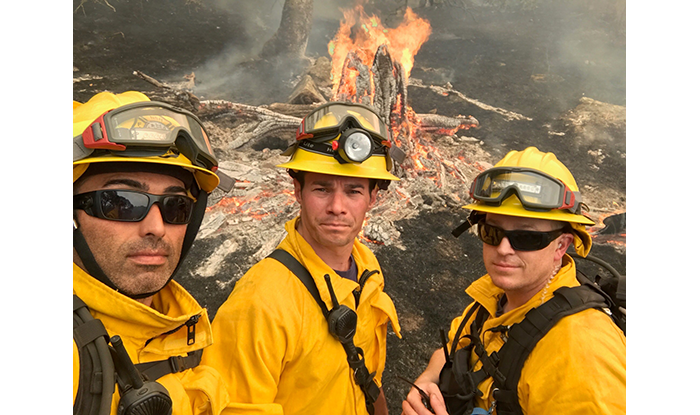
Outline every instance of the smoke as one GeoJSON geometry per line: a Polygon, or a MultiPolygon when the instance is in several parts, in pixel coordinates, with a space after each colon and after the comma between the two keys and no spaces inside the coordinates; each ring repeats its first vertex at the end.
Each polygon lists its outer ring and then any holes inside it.
{"type": "MultiPolygon", "coordinates": [[[[433,33],[416,58],[415,76],[429,83],[441,85],[450,82],[457,90],[489,104],[521,112],[530,110],[536,105],[554,115],[574,107],[580,98],[587,97],[618,105],[625,105],[625,0],[593,0],[588,2],[541,0],[508,0],[498,1],[472,0],[467,7],[446,6],[447,2],[408,1],[417,11],[431,21],[433,33]],[[474,85],[473,79],[482,79],[487,72],[510,72],[515,83],[526,82],[544,95],[557,97],[545,103],[534,102],[535,98],[513,92],[506,103],[490,96],[484,88],[474,85]]],[[[292,65],[296,62],[273,61],[262,67],[250,64],[258,55],[263,46],[275,33],[280,23],[284,0],[262,0],[255,2],[216,0],[217,12],[234,16],[241,36],[246,39],[232,39],[231,45],[207,60],[204,66],[198,69],[195,93],[212,99],[219,98],[254,104],[285,101],[304,69],[292,65]]],[[[313,5],[313,22],[305,55],[312,59],[328,55],[328,44],[335,34],[343,17],[341,9],[348,9],[360,2],[365,4],[365,10],[379,15],[385,25],[389,27],[402,16],[399,3],[347,0],[317,1],[313,5]]],[[[509,90],[512,86],[497,84],[495,79],[488,90],[509,90]]]]}
{"type": "MultiPolygon", "coordinates": [[[[225,99],[259,105],[273,101],[284,101],[295,85],[305,66],[311,63],[292,59],[279,58],[265,63],[255,62],[263,46],[276,32],[280,23],[285,0],[262,0],[254,2],[245,2],[230,0],[216,0],[215,7],[222,13],[228,13],[235,16],[235,20],[241,24],[238,29],[248,41],[233,43],[218,55],[210,58],[197,73],[197,84],[195,93],[211,99],[225,99]]],[[[342,15],[341,8],[350,7],[356,0],[337,0],[335,1],[315,1],[313,7],[313,23],[307,46],[306,56],[313,59],[323,56],[328,56],[327,45],[337,29],[342,15]]]]}

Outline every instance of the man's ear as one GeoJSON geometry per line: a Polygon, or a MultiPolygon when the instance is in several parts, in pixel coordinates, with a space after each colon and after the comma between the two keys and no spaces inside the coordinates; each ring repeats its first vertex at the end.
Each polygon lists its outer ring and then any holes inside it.
{"type": "Polygon", "coordinates": [[[571,233],[564,233],[553,243],[557,243],[557,247],[555,251],[555,260],[559,260],[563,257],[567,250],[569,246],[573,243],[574,237],[571,233]]]}
{"type": "Polygon", "coordinates": [[[370,192],[370,201],[369,206],[372,207],[373,207],[376,202],[376,200],[379,188],[376,185],[370,192]]]}
{"type": "Polygon", "coordinates": [[[293,179],[294,189],[294,195],[297,202],[301,204],[301,198],[302,188],[301,184],[296,178],[293,179]]]}

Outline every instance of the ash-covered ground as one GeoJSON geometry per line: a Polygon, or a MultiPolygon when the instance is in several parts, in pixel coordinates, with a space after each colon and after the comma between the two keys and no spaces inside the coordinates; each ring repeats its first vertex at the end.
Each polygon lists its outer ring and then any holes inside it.
{"type": "MultiPolygon", "coordinates": [[[[471,156],[474,162],[496,163],[507,151],[533,145],[556,154],[573,172],[594,218],[626,211],[625,38],[624,22],[606,2],[494,1],[432,1],[433,7],[415,7],[416,13],[430,21],[433,32],[416,56],[411,78],[427,85],[447,85],[476,101],[523,115],[527,119],[513,120],[452,95],[446,97],[424,88],[409,87],[409,105],[418,113],[435,112],[444,116],[473,115],[482,126],[436,142],[445,153],[471,156]]],[[[202,99],[221,99],[256,105],[285,102],[300,75],[271,69],[255,76],[240,71],[238,63],[256,54],[277,28],[283,0],[254,2],[171,0],[154,2],[111,0],[114,11],[101,2],[75,3],[73,40],[74,66],[73,99],[83,102],[102,90],[120,92],[133,89],[152,93],[156,87],[132,75],[136,69],[164,82],[182,82],[184,74],[196,73],[195,94],[202,99]]],[[[403,340],[390,333],[384,383],[391,414],[399,414],[401,401],[408,389],[395,375],[413,379],[421,372],[433,350],[440,346],[439,333],[471,301],[464,292],[469,283],[484,274],[480,242],[468,232],[456,240],[449,232],[466,218],[466,213],[454,199],[425,196],[413,215],[392,223],[399,236],[393,243],[370,244],[383,267],[388,294],[394,299],[403,329],[403,340]]],[[[275,219],[227,218],[230,232],[214,231],[196,241],[177,279],[214,315],[235,284],[264,248],[257,238],[236,239],[231,236],[236,229],[282,229],[281,218],[294,214],[292,205],[275,219]],[[206,277],[197,271],[212,257],[212,253],[228,244],[233,246],[206,277]]],[[[352,7],[353,1],[316,2],[307,55],[312,59],[328,56],[327,44],[333,37],[343,16],[338,7],[352,7]]],[[[596,237],[592,253],[626,273],[624,235],[609,243],[609,237],[596,237]]],[[[365,11],[376,13],[388,27],[401,21],[404,1],[368,1],[365,11]]],[[[257,166],[264,172],[273,171],[280,149],[273,149],[265,154],[224,154],[232,160],[257,166]]],[[[271,175],[269,180],[288,180],[283,174],[271,175]]],[[[618,224],[617,235],[626,233],[618,224]]]]}

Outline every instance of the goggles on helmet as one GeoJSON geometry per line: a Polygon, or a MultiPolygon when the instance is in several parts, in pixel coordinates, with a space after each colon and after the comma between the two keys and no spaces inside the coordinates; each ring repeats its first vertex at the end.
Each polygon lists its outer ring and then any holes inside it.
{"type": "Polygon", "coordinates": [[[105,112],[86,128],[82,134],[74,137],[74,162],[94,154],[107,153],[123,156],[139,157],[160,156],[172,151],[185,155],[195,165],[216,172],[218,164],[214,156],[208,136],[201,122],[192,113],[161,102],[145,101],[130,104],[105,112]]]}
{"type": "Polygon", "coordinates": [[[508,231],[492,225],[489,225],[482,220],[478,222],[477,232],[479,237],[484,243],[494,246],[498,246],[504,237],[508,239],[510,245],[514,250],[521,251],[535,251],[540,250],[548,246],[551,242],[564,233],[564,228],[547,232],[523,230],[514,230],[508,231]]]}
{"type": "Polygon", "coordinates": [[[376,113],[367,107],[352,103],[329,103],[318,108],[302,120],[296,134],[297,142],[290,147],[284,154],[288,155],[298,146],[316,153],[332,156],[341,164],[350,163],[362,163],[374,154],[386,157],[387,171],[391,171],[393,166],[392,159],[401,164],[405,157],[405,152],[398,147],[394,147],[388,139],[388,131],[386,126],[376,113]],[[337,140],[328,142],[340,134],[337,140]]]}
{"type": "Polygon", "coordinates": [[[385,124],[375,112],[368,107],[353,103],[333,102],[319,107],[311,113],[304,117],[297,131],[296,136],[297,140],[302,140],[322,136],[336,135],[341,131],[347,128],[347,124],[350,120],[354,121],[355,127],[362,128],[366,130],[380,141],[385,141],[389,137],[389,133],[385,124]]]}
{"type": "Polygon", "coordinates": [[[536,211],[546,211],[556,209],[567,210],[575,214],[581,214],[580,193],[572,191],[567,185],[560,180],[538,170],[516,167],[494,167],[483,172],[476,177],[471,185],[470,196],[474,199],[485,204],[498,206],[512,194],[516,194],[525,209],[536,211]]]}
{"type": "Polygon", "coordinates": [[[171,224],[186,224],[190,222],[194,205],[194,199],[184,195],[156,195],[144,192],[132,190],[99,190],[79,194],[74,196],[73,201],[74,209],[84,210],[88,215],[102,219],[125,222],[138,222],[145,218],[153,205],[157,202],[164,222],[171,224]]]}

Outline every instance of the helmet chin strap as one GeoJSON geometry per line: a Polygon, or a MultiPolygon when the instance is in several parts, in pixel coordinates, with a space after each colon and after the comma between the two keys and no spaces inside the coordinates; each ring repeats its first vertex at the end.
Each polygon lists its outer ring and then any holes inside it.
{"type": "Polygon", "coordinates": [[[74,218],[73,245],[88,274],[109,287],[128,297],[136,300],[151,297],[161,290],[171,281],[178,270],[192,245],[199,229],[207,206],[208,193],[201,191],[197,197],[194,208],[191,221],[187,226],[186,232],[183,242],[180,258],[176,267],[165,284],[157,290],[152,292],[136,294],[127,294],[120,290],[107,276],[97,262],[84,237],[80,229],[77,218],[74,218]]]}

